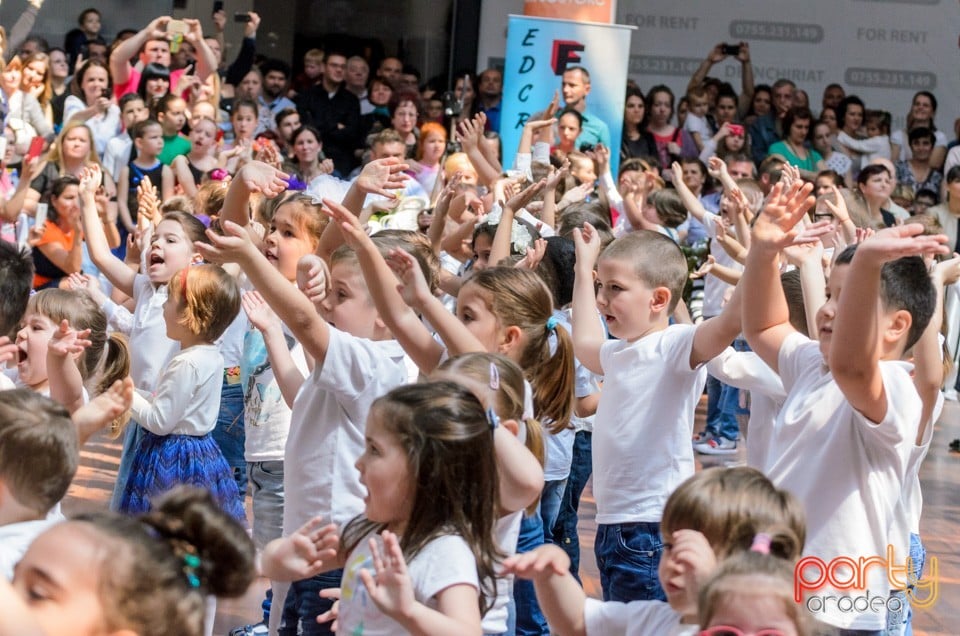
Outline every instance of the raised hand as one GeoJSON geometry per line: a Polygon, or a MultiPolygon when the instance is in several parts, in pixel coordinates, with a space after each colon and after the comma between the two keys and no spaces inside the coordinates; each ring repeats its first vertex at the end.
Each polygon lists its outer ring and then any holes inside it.
{"type": "Polygon", "coordinates": [[[546,544],[526,553],[517,554],[506,559],[503,563],[503,569],[505,573],[511,573],[521,578],[530,580],[547,578],[551,576],[562,576],[569,573],[570,563],[569,556],[558,546],[551,544],[546,544]]]}
{"type": "Polygon", "coordinates": [[[569,205],[583,201],[589,193],[593,191],[593,183],[584,183],[567,190],[561,199],[557,204],[558,209],[562,209],[569,205]]]}
{"type": "Polygon", "coordinates": [[[397,286],[397,290],[408,305],[415,308],[420,307],[425,300],[433,296],[418,263],[414,257],[404,250],[395,247],[387,256],[385,261],[400,281],[397,286]]]}
{"type": "Polygon", "coordinates": [[[323,199],[323,206],[322,211],[331,218],[333,222],[337,223],[346,244],[355,250],[359,249],[362,242],[367,236],[358,218],[344,207],[335,201],[328,199],[323,199]]]}
{"type": "Polygon", "coordinates": [[[299,289],[317,308],[330,291],[330,274],[326,262],[318,256],[313,254],[307,254],[300,258],[297,265],[296,281],[299,289]]]}
{"type": "Polygon", "coordinates": [[[127,420],[126,415],[132,404],[134,392],[134,382],[129,376],[124,379],[115,381],[111,387],[82,406],[71,414],[71,419],[81,435],[81,441],[93,433],[109,425],[111,438],[117,438],[127,420]]]}
{"type": "Polygon", "coordinates": [[[102,173],[99,165],[88,165],[81,170],[79,189],[81,195],[88,195],[95,196],[96,192],[101,185],[102,181],[102,173]]]}
{"type": "MultiPolygon", "coordinates": [[[[708,163],[708,174],[715,179],[720,179],[726,170],[726,163],[718,157],[714,156],[709,158],[708,163]]],[[[724,123],[722,128],[728,127],[726,123],[724,123]]],[[[674,173],[676,176],[676,170],[674,167],[674,173]]],[[[681,175],[682,177],[682,170],[681,175]]]]}
{"type": "Polygon", "coordinates": [[[10,340],[9,336],[0,336],[0,364],[10,366],[10,362],[17,362],[20,350],[18,345],[10,340]]]}
{"type": "Polygon", "coordinates": [[[695,272],[690,272],[689,278],[693,280],[705,278],[711,271],[716,264],[715,256],[708,254],[707,258],[695,272]]]}
{"type": "Polygon", "coordinates": [[[945,234],[931,235],[923,235],[925,229],[923,225],[915,223],[887,228],[878,232],[868,239],[861,242],[854,257],[857,261],[865,258],[878,263],[886,262],[907,256],[949,254],[948,238],[945,234]]]}
{"type": "Polygon", "coordinates": [[[545,182],[545,189],[553,191],[557,188],[559,184],[565,177],[569,175],[570,163],[568,159],[564,159],[563,163],[559,169],[552,168],[545,182]]]}
{"type": "Polygon", "coordinates": [[[850,219],[849,212],[845,200],[836,185],[831,185],[831,192],[834,196],[835,201],[831,201],[829,197],[824,197],[824,203],[834,216],[838,224],[843,224],[850,219]]]}
{"type": "Polygon", "coordinates": [[[812,192],[813,184],[795,181],[788,188],[781,182],[775,185],[753,228],[752,234],[754,247],[769,248],[777,251],[791,244],[798,233],[796,227],[808,210],[815,202],[812,192]]]}
{"type": "Polygon", "coordinates": [[[934,266],[931,275],[940,285],[948,285],[955,284],[960,278],[960,254],[954,253],[952,258],[938,262],[934,266]]]}
{"type": "Polygon", "coordinates": [[[319,594],[321,598],[330,599],[334,599],[334,603],[328,611],[317,616],[316,620],[318,624],[323,624],[332,621],[330,628],[336,634],[338,630],[339,607],[341,595],[341,591],[339,587],[322,589],[319,594]]]}
{"type": "Polygon", "coordinates": [[[685,589],[688,593],[688,598],[697,599],[699,587],[716,571],[717,561],[713,549],[703,534],[694,530],[685,529],[672,532],[672,560],[676,562],[681,566],[686,584],[685,589]]]}
{"type": "Polygon", "coordinates": [[[84,350],[92,344],[89,338],[91,330],[87,329],[78,332],[71,327],[68,320],[65,319],[60,322],[58,329],[54,331],[48,346],[48,355],[60,357],[66,357],[83,353],[84,350]]]}
{"type": "Polygon", "coordinates": [[[197,250],[207,261],[219,264],[243,261],[257,253],[257,248],[253,244],[246,229],[230,221],[225,221],[222,225],[224,235],[219,235],[208,229],[206,234],[210,243],[208,244],[198,240],[193,244],[197,250]]]}
{"type": "Polygon", "coordinates": [[[260,294],[258,291],[248,291],[242,294],[241,304],[244,311],[253,326],[262,333],[280,325],[280,320],[260,294]]]}
{"type": "Polygon", "coordinates": [[[362,568],[358,573],[371,599],[380,611],[389,616],[394,617],[407,614],[416,602],[411,581],[399,542],[395,534],[385,530],[382,535],[384,545],[382,554],[375,538],[368,539],[374,563],[374,573],[362,568]]]}
{"type": "Polygon", "coordinates": [[[271,542],[265,551],[263,558],[264,573],[277,580],[287,580],[292,581],[310,578],[328,569],[332,569],[330,565],[336,558],[339,541],[336,524],[322,525],[323,521],[320,517],[315,517],[289,536],[271,542]]]}
{"type": "Polygon", "coordinates": [[[540,263],[544,258],[547,246],[547,241],[541,238],[537,238],[532,247],[527,247],[525,256],[515,263],[515,267],[536,270],[540,263]]]}
{"type": "Polygon", "coordinates": [[[358,189],[367,194],[376,194],[392,199],[396,198],[396,190],[404,189],[409,176],[403,173],[409,166],[398,159],[393,157],[371,161],[366,164],[355,182],[358,189]]]}
{"type": "Polygon", "coordinates": [[[265,163],[257,161],[252,161],[245,164],[237,173],[235,179],[244,183],[250,192],[260,192],[269,198],[275,197],[286,190],[288,186],[287,180],[289,175],[265,163]]]}
{"type": "Polygon", "coordinates": [[[543,191],[547,181],[544,179],[532,184],[507,200],[505,206],[516,212],[523,208],[536,196],[543,191]]]}
{"type": "Polygon", "coordinates": [[[594,227],[588,223],[584,223],[583,229],[575,228],[573,231],[576,259],[578,264],[582,263],[586,267],[592,268],[596,263],[600,253],[600,240],[599,235],[594,227]]]}

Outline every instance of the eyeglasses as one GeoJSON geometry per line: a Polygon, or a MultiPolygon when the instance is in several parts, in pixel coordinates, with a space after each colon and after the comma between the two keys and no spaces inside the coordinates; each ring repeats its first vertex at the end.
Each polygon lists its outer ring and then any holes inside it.
{"type": "Polygon", "coordinates": [[[783,631],[776,629],[764,629],[756,632],[748,633],[736,627],[726,626],[714,626],[699,632],[699,636],[786,636],[783,631]]]}

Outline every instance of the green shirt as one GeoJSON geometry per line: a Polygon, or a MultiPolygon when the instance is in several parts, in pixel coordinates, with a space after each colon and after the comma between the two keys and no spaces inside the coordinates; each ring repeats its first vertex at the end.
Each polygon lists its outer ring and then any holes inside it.
{"type": "Polygon", "coordinates": [[[191,142],[184,136],[179,134],[172,136],[163,136],[164,144],[163,149],[158,158],[163,164],[169,166],[176,157],[181,155],[185,155],[189,153],[191,149],[191,142]]]}

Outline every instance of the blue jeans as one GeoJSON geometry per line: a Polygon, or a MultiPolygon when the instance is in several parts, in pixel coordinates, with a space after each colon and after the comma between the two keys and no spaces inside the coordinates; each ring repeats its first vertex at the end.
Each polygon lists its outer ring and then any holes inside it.
{"type": "Polygon", "coordinates": [[[284,461],[264,461],[247,463],[247,476],[252,498],[253,528],[253,539],[258,550],[263,550],[269,542],[282,536],[282,524],[284,500],[284,461]]]}
{"type": "Polygon", "coordinates": [[[663,549],[659,523],[639,522],[633,523],[598,525],[595,543],[595,555],[600,575],[604,601],[629,602],[639,600],[666,600],[658,575],[658,568],[663,549]]]}
{"type": "Polygon", "coordinates": [[[332,623],[317,624],[316,617],[332,608],[334,600],[319,597],[320,591],[324,589],[339,588],[343,571],[336,570],[293,583],[286,597],[280,627],[278,632],[280,636],[326,636],[334,634],[331,630],[332,623]]]}
{"type": "Polygon", "coordinates": [[[583,430],[576,433],[571,468],[559,513],[553,529],[553,535],[561,547],[569,556],[571,563],[571,573],[579,581],[580,547],[578,533],[578,509],[583,490],[592,473],[592,432],[583,430]]]}
{"type": "MultiPolygon", "coordinates": [[[[537,601],[533,581],[515,578],[513,594],[516,607],[516,636],[547,636],[551,633],[537,601]]],[[[538,511],[531,515],[525,515],[522,520],[518,539],[517,554],[528,552],[543,544],[543,527],[541,517],[538,511]]]]}
{"type": "Polygon", "coordinates": [[[213,438],[217,443],[233,472],[240,494],[241,500],[245,497],[247,488],[247,467],[244,457],[245,434],[244,423],[244,397],[242,385],[238,383],[228,384],[225,380],[222,385],[221,401],[216,425],[212,433],[213,438]]]}
{"type": "Polygon", "coordinates": [[[739,436],[739,425],[736,418],[736,408],[739,398],[739,393],[738,389],[724,384],[712,375],[708,375],[706,385],[708,398],[706,431],[714,436],[736,441],[739,436]]]}
{"type": "Polygon", "coordinates": [[[123,444],[117,476],[109,508],[114,511],[119,510],[121,498],[133,464],[134,456],[144,434],[143,430],[135,421],[130,420],[123,434],[123,444]]]}
{"type": "Polygon", "coordinates": [[[540,501],[540,515],[542,520],[544,543],[557,543],[559,538],[554,536],[553,531],[560,510],[567,481],[565,478],[561,480],[554,480],[545,482],[540,501]]]}

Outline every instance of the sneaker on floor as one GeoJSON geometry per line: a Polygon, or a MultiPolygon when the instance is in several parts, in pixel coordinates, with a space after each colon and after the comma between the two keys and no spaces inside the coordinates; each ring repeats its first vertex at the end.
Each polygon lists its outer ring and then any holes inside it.
{"type": "Polygon", "coordinates": [[[269,634],[268,626],[264,623],[257,623],[259,624],[247,625],[235,628],[229,632],[229,636],[260,636],[269,634]]]}
{"type": "Polygon", "coordinates": [[[954,402],[958,401],[958,392],[954,389],[948,389],[943,392],[945,400],[954,402]]]}
{"type": "Polygon", "coordinates": [[[693,436],[692,440],[694,444],[702,444],[707,442],[712,439],[714,439],[714,434],[707,430],[705,430],[693,436]]]}
{"type": "Polygon", "coordinates": [[[737,442],[733,440],[729,440],[723,437],[718,436],[710,439],[707,441],[694,444],[694,450],[701,454],[714,455],[734,454],[737,450],[737,442]]]}

